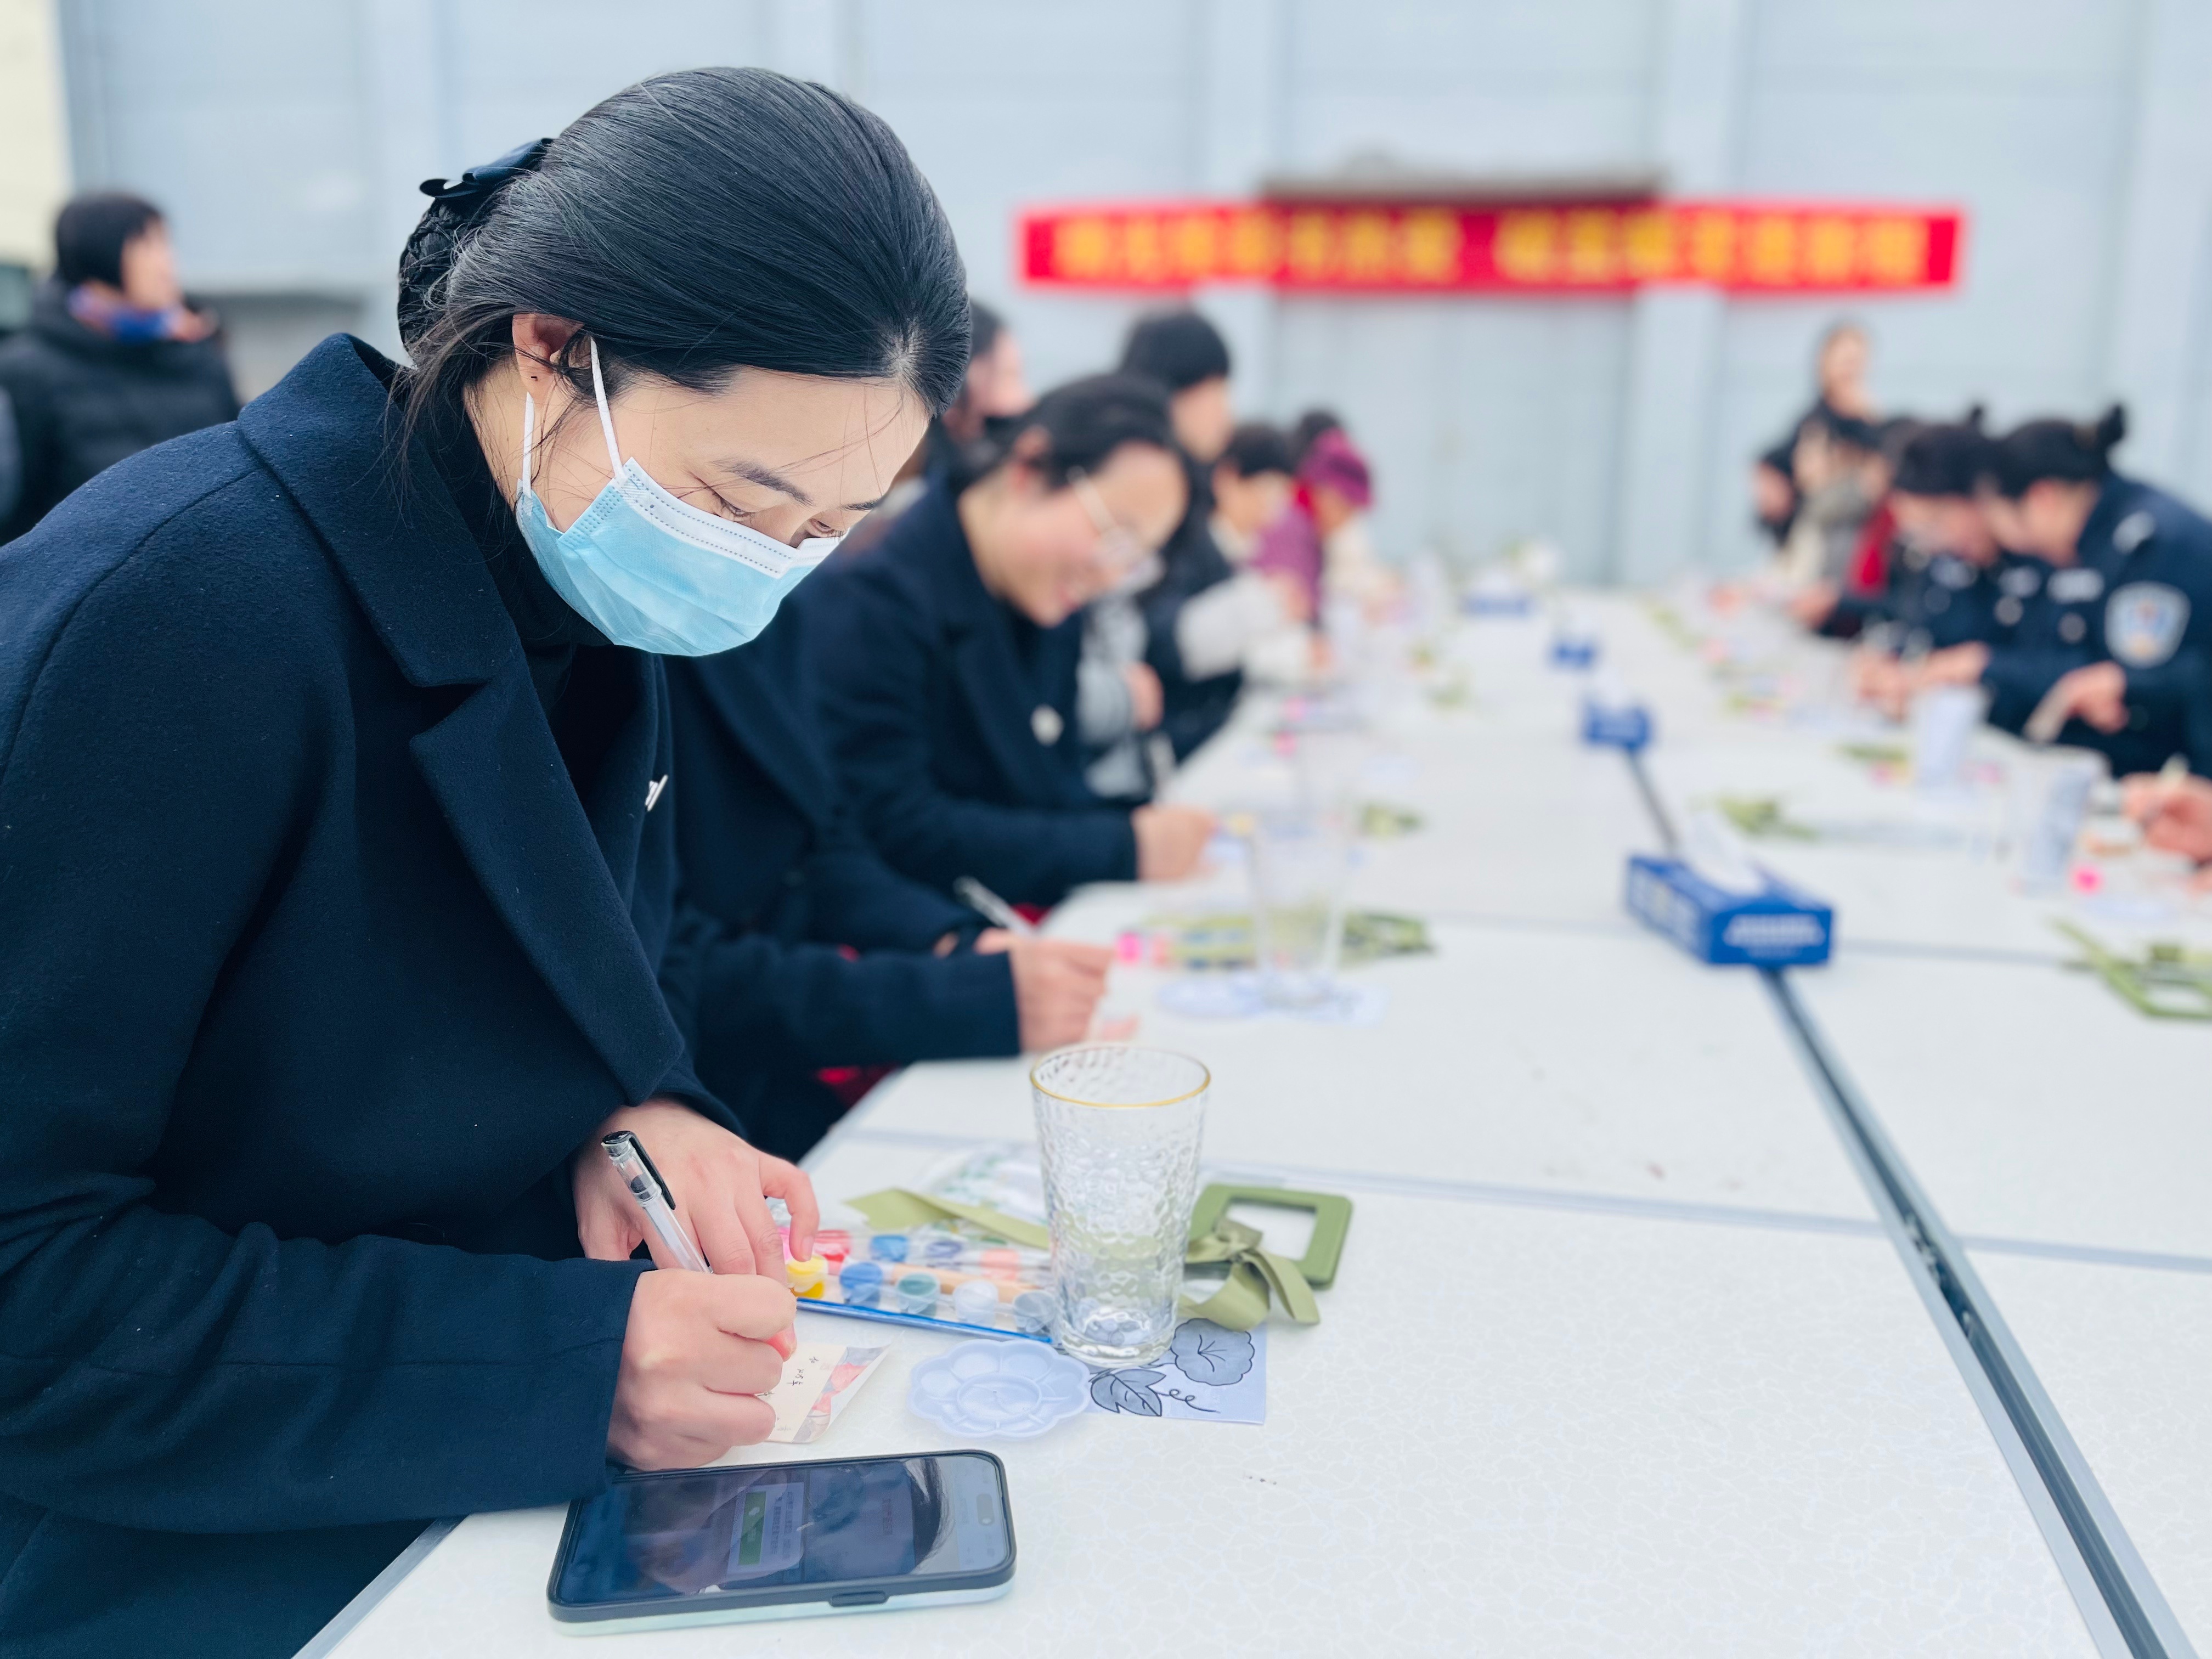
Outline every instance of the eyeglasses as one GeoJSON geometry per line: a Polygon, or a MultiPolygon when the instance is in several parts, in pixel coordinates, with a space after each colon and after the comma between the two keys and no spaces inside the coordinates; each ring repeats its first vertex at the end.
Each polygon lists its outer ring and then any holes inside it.
{"type": "Polygon", "coordinates": [[[1153,551],[1136,532],[1115,518],[1096,487],[1082,470],[1070,470],[1070,483],[1091,520],[1099,538],[1092,551],[1093,562],[1105,572],[1117,574],[1129,570],[1153,551]]]}

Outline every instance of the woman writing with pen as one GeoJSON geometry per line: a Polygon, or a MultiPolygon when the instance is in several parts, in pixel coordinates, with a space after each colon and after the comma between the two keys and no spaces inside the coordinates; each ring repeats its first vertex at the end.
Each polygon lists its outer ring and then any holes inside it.
{"type": "Polygon", "coordinates": [[[0,1169],[0,1645],[19,1655],[290,1654],[434,1516],[560,1501],[598,1488],[609,1456],[649,1468],[696,1463],[763,1435],[793,1313],[764,1199],[781,1196],[802,1252],[816,1218],[805,1176],[755,1148],[694,1074],[657,978],[675,913],[672,738],[659,658],[742,646],[876,499],[960,381],[968,348],[963,270],[937,202],[884,125],[831,92],[757,70],[662,76],[438,193],[402,263],[403,369],[348,337],[328,340],[237,422],[152,449],[95,479],[0,556],[0,1066],[12,1155],[0,1169]],[[641,1273],[641,1218],[599,1143],[625,1130],[649,1148],[715,1274],[641,1273]]]}
{"type": "Polygon", "coordinates": [[[1075,716],[1083,606],[1132,577],[1183,518],[1188,489],[1164,391],[1150,380],[1100,374],[1052,391],[1001,437],[974,446],[869,549],[830,571],[800,607],[817,634],[824,722],[845,791],[868,837],[896,870],[949,894],[967,877],[1017,904],[1051,905],[1084,882],[1181,878],[1195,868],[1213,829],[1210,816],[1186,805],[1114,805],[1085,785],[1075,716]]]}

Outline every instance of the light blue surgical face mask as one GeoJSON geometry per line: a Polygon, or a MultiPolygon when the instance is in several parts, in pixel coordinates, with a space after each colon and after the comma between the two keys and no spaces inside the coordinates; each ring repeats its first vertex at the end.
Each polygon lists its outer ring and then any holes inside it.
{"type": "Polygon", "coordinates": [[[783,599],[835,549],[841,538],[810,538],[794,547],[678,501],[633,460],[623,462],[617,447],[594,339],[589,342],[595,398],[613,476],[589,506],[566,531],[556,531],[532,487],[535,403],[526,394],[522,462],[515,511],[522,533],[545,577],[568,604],[615,643],[660,654],[702,657],[748,643],[769,625],[783,599]]]}

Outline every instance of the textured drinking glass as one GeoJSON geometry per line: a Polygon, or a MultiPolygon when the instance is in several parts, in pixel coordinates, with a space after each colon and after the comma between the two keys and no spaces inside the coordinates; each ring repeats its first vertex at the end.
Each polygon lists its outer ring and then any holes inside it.
{"type": "Polygon", "coordinates": [[[1051,1242],[1056,1305],[1054,1335],[1060,1348],[1096,1367],[1119,1368],[1146,1364],[1167,1352],[1172,1339],[1194,1196],[1209,1073],[1199,1061],[1165,1050],[1097,1045],[1061,1051],[1040,1060],[1031,1073],[1051,1242]]]}
{"type": "Polygon", "coordinates": [[[1258,813],[1255,817],[1249,863],[1253,886],[1255,943],[1260,988],[1266,1000],[1279,1006],[1308,1007],[1328,1001],[1335,993],[1352,854],[1350,827],[1340,813],[1312,811],[1258,813]]]}
{"type": "Polygon", "coordinates": [[[1926,689],[1913,702],[1911,722],[1914,783],[1922,793],[1943,793],[1962,790],[1972,739],[1984,716],[1989,701],[1987,691],[1978,686],[1944,685],[1926,689]]]}
{"type": "Polygon", "coordinates": [[[2016,874],[2023,890],[2033,893],[2053,891],[2063,885],[2087,813],[2091,793],[2106,777],[2107,765],[2102,755],[2070,747],[2027,751],[2014,758],[2012,794],[2013,836],[2016,874]]]}

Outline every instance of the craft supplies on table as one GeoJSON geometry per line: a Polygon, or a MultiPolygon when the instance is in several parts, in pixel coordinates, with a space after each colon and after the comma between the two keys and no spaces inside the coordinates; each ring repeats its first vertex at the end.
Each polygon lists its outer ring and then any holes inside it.
{"type": "MultiPolygon", "coordinates": [[[[1194,973],[1250,970],[1257,962],[1253,915],[1249,911],[1227,910],[1197,913],[1166,913],[1147,918],[1137,927],[1125,930],[1116,938],[1116,957],[1123,964],[1194,973]]],[[[1416,917],[1388,912],[1352,910],[1344,915],[1340,963],[1349,968],[1399,957],[1431,953],[1434,948],[1425,922],[1416,917]]]]}
{"type": "Polygon", "coordinates": [[[921,1363],[910,1372],[908,1395],[908,1408],[952,1435],[965,1437],[1032,1438],[1087,1408],[1091,1371],[1081,1361],[1040,1347],[970,1340],[921,1363]]]}

